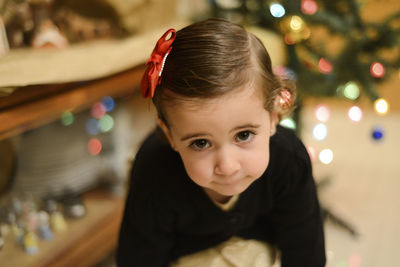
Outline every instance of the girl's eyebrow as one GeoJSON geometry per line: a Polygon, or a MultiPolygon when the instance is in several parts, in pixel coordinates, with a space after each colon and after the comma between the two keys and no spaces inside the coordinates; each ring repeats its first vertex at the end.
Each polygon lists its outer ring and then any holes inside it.
{"type": "Polygon", "coordinates": [[[189,139],[201,137],[211,136],[209,134],[203,133],[194,133],[192,134],[188,134],[183,136],[180,140],[181,141],[185,141],[189,139]]]}
{"type": "Polygon", "coordinates": [[[258,124],[254,124],[248,123],[250,124],[241,125],[234,128],[230,131],[230,133],[236,131],[244,129],[256,129],[261,127],[262,126],[258,124]]]}
{"type": "MultiPolygon", "coordinates": [[[[209,136],[210,136],[210,134],[204,133],[193,133],[185,135],[180,139],[181,142],[185,141],[189,139],[202,137],[203,138],[209,136]]],[[[231,130],[230,131],[231,134],[232,132],[244,129],[256,129],[261,127],[261,125],[257,124],[246,124],[235,127],[231,130]]]]}

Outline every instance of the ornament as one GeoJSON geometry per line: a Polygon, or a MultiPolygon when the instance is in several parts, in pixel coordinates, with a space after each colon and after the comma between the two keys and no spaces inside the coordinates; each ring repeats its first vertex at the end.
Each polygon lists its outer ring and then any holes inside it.
{"type": "Polygon", "coordinates": [[[372,138],[377,141],[378,141],[382,139],[384,135],[383,128],[378,126],[374,128],[372,132],[372,138]]]}
{"type": "Polygon", "coordinates": [[[324,150],[320,151],[319,156],[319,160],[324,164],[330,164],[332,162],[333,158],[333,153],[331,149],[322,149],[324,150]]]}
{"type": "Polygon", "coordinates": [[[389,104],[388,103],[385,99],[381,98],[378,98],[374,103],[374,108],[377,114],[378,113],[380,115],[384,115],[388,112],[389,108],[389,104]]]}
{"type": "Polygon", "coordinates": [[[357,106],[353,106],[349,109],[348,114],[348,116],[351,121],[358,123],[362,118],[362,109],[357,106]]]}
{"type": "Polygon", "coordinates": [[[384,76],[385,72],[385,68],[382,64],[378,62],[375,62],[371,64],[370,68],[370,72],[373,77],[378,78],[382,78],[384,76]]]}

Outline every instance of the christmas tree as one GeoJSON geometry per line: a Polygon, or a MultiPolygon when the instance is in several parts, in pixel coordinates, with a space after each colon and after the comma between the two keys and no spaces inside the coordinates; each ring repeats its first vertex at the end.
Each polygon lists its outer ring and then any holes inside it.
{"type": "MultiPolygon", "coordinates": [[[[375,102],[379,99],[378,84],[388,78],[392,73],[400,68],[400,13],[393,14],[381,23],[365,22],[361,17],[360,12],[364,2],[352,0],[340,0],[336,1],[322,0],[282,0],[276,1],[254,0],[211,0],[212,16],[230,19],[244,25],[251,25],[270,30],[280,35],[284,41],[287,54],[287,61],[285,65],[276,70],[277,74],[284,76],[295,81],[298,89],[298,106],[301,107],[301,103],[306,97],[313,96],[344,97],[355,102],[362,94],[375,102]]],[[[297,109],[297,117],[301,109],[297,109]]]]}

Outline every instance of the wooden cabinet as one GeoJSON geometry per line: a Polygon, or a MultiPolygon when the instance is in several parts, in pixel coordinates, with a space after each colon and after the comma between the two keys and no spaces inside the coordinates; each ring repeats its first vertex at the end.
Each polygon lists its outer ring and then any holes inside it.
{"type": "MultiPolygon", "coordinates": [[[[95,190],[84,194],[84,202],[87,208],[87,214],[83,219],[68,220],[68,231],[61,233],[57,233],[53,241],[40,241],[40,250],[38,254],[32,255],[25,254],[15,242],[7,239],[10,235],[6,236],[6,244],[0,254],[0,266],[9,266],[34,267],[41,266],[93,266],[115,249],[117,242],[119,227],[124,205],[124,197],[116,197],[105,191],[95,190]]],[[[0,140],[14,136],[58,119],[65,110],[76,112],[86,109],[105,96],[111,96],[116,98],[129,96],[138,88],[144,67],[137,67],[108,77],[82,83],[74,83],[55,85],[29,86],[20,88],[10,95],[0,98],[0,140]]]]}

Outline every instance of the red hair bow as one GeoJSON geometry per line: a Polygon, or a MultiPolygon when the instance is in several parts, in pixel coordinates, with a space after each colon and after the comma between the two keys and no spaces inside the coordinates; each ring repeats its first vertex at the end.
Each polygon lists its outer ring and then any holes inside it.
{"type": "Polygon", "coordinates": [[[172,48],[172,44],[175,39],[176,35],[176,31],[174,29],[170,29],[163,34],[163,35],[158,41],[149,59],[146,64],[147,67],[141,81],[141,89],[142,95],[146,98],[148,97],[153,98],[156,86],[161,83],[161,74],[164,66],[165,60],[172,48]],[[166,39],[170,33],[171,34],[170,38],[166,39]]]}

